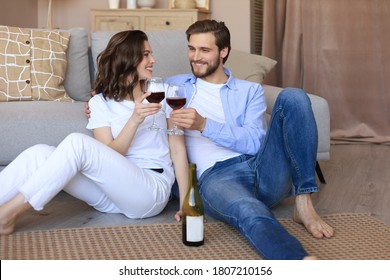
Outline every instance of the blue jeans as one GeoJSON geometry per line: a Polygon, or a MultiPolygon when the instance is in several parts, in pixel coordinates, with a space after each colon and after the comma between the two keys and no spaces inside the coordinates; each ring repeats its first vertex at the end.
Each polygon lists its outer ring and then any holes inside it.
{"type": "Polygon", "coordinates": [[[287,88],[280,93],[275,103],[266,137],[259,152],[255,155],[243,155],[217,163],[203,173],[198,182],[206,213],[214,218],[224,221],[240,231],[250,244],[266,259],[301,259],[308,255],[298,240],[286,231],[273,215],[270,208],[276,205],[288,196],[319,191],[315,179],[315,167],[318,141],[317,136],[317,129],[309,98],[302,90],[287,88]]]}

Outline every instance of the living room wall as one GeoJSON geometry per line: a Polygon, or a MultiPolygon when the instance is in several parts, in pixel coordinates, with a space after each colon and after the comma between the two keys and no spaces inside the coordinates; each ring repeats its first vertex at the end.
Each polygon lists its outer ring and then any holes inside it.
{"type": "MultiPolygon", "coordinates": [[[[251,48],[250,21],[250,4],[252,0],[209,0],[213,19],[224,21],[229,28],[232,34],[232,44],[233,48],[243,51],[250,52],[251,48]]],[[[49,0],[18,0],[16,5],[15,1],[4,0],[0,0],[0,24],[22,27],[41,28],[47,27],[47,12],[49,0]]],[[[108,8],[108,0],[52,0],[53,20],[53,26],[59,28],[63,28],[82,27],[90,31],[90,9],[104,9],[108,8]]],[[[156,8],[168,8],[168,0],[156,0],[156,8]]],[[[126,0],[120,0],[120,8],[126,8],[126,0]]]]}
{"type": "MultiPolygon", "coordinates": [[[[224,21],[229,28],[232,34],[232,44],[235,49],[249,52],[251,47],[250,36],[250,4],[251,0],[209,0],[213,19],[224,21]]],[[[108,0],[53,0],[53,26],[61,28],[83,27],[90,31],[90,9],[108,9],[108,0]]],[[[38,18],[37,27],[45,27],[47,24],[47,12],[48,0],[35,0],[31,2],[37,1],[38,5],[38,18]]],[[[156,8],[168,8],[168,0],[156,0],[156,8]]],[[[126,8],[126,0],[121,0],[120,8],[126,8]]]]}
{"type": "MultiPolygon", "coordinates": [[[[250,27],[250,4],[252,0],[209,0],[213,19],[224,21],[229,28],[232,34],[232,44],[233,48],[243,51],[250,52],[251,48],[250,27]]],[[[47,10],[49,0],[18,0],[16,5],[15,1],[4,0],[0,0],[0,24],[22,27],[43,28],[47,26],[47,10]]],[[[63,28],[82,27],[90,31],[90,9],[104,9],[108,8],[108,0],[52,0],[53,20],[53,26],[59,28],[63,28]]],[[[168,8],[168,0],[156,0],[156,8],[168,8]]],[[[126,8],[126,0],[120,0],[120,8],[126,8]]]]}
{"type": "Polygon", "coordinates": [[[5,25],[17,26],[22,27],[37,27],[38,16],[37,7],[37,0],[18,0],[16,5],[15,1],[0,0],[0,24],[5,25]],[[23,9],[20,8],[23,7],[23,9]]]}

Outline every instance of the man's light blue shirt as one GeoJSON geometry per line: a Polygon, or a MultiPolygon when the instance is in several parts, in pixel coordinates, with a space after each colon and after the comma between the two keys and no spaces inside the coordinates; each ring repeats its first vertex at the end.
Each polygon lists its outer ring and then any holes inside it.
{"type": "MultiPolygon", "coordinates": [[[[266,102],[263,87],[259,84],[235,78],[227,68],[224,68],[225,73],[229,76],[227,83],[221,89],[221,100],[226,120],[226,123],[220,123],[208,118],[204,129],[201,136],[207,137],[217,145],[225,147],[239,153],[252,155],[256,154],[259,150],[266,133],[266,120],[265,116],[266,108],[266,102]]],[[[190,107],[191,101],[196,93],[196,77],[192,74],[182,74],[165,79],[167,83],[182,83],[186,85],[187,93],[187,101],[185,107],[190,107]]]]}

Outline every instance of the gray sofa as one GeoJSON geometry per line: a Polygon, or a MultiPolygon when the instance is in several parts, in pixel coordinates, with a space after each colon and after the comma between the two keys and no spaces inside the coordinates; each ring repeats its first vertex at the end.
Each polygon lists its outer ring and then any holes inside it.
{"type": "MultiPolygon", "coordinates": [[[[64,86],[74,102],[38,101],[0,102],[0,170],[14,159],[20,152],[37,143],[44,143],[55,146],[71,132],[79,132],[91,135],[91,132],[86,129],[87,119],[84,113],[84,104],[90,97],[91,82],[94,78],[94,64],[97,54],[104,49],[113,32],[97,32],[91,34],[91,42],[89,47],[87,31],[79,28],[69,30],[71,34],[67,56],[68,64],[64,86]]],[[[184,31],[153,31],[147,33],[157,62],[154,68],[154,75],[165,77],[190,71],[189,63],[187,57],[187,43],[184,31]]],[[[318,160],[328,160],[330,147],[330,120],[328,104],[323,98],[310,94],[319,134],[318,153],[318,160]]],[[[227,65],[236,77],[261,82],[264,74],[270,69],[260,69],[263,65],[256,66],[255,73],[248,73],[248,67],[242,67],[238,64],[246,60],[255,62],[260,57],[235,51],[233,51],[227,65]]],[[[267,113],[271,112],[273,104],[281,88],[264,85],[268,108],[267,113]]],[[[265,60],[273,65],[271,60],[265,60]]]]}

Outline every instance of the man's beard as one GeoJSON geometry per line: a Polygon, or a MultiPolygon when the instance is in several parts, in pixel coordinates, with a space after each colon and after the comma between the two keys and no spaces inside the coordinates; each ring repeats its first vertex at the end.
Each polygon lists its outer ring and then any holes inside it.
{"type": "Polygon", "coordinates": [[[206,71],[202,74],[203,73],[198,73],[194,71],[194,69],[193,65],[194,61],[191,62],[191,67],[192,73],[193,73],[195,77],[200,78],[204,78],[212,74],[217,70],[219,65],[218,64],[219,61],[217,60],[215,60],[214,63],[210,64],[207,64],[207,66],[206,71]]]}

